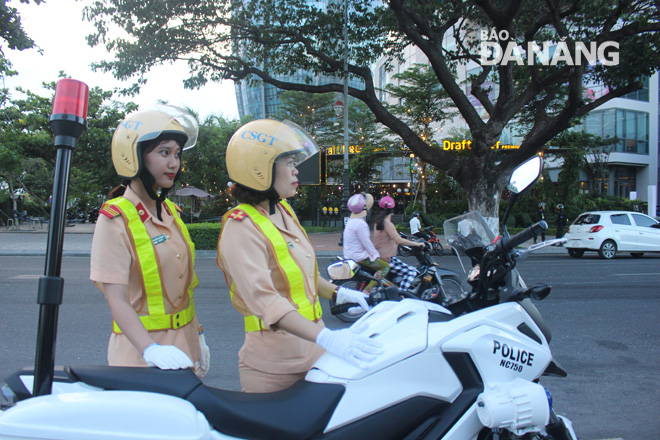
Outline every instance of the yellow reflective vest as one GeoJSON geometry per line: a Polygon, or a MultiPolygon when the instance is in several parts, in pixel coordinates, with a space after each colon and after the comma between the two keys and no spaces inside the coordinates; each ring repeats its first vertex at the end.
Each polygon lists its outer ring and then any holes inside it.
{"type": "MultiPolygon", "coordinates": [[[[318,321],[322,315],[321,305],[317,295],[315,303],[310,302],[305,292],[305,280],[300,268],[290,253],[289,248],[283,236],[270,219],[262,214],[250,204],[241,204],[224,215],[222,221],[223,227],[228,219],[237,216],[246,216],[250,218],[257,228],[266,238],[270,248],[275,254],[280,271],[289,288],[289,296],[301,315],[311,321],[318,321]]],[[[246,332],[267,330],[265,323],[255,315],[244,316],[246,332]]],[[[306,235],[293,211],[286,201],[282,200],[280,204],[292,217],[306,235]]],[[[236,286],[232,281],[230,288],[230,294],[233,298],[236,286]]],[[[219,241],[222,235],[223,228],[220,234],[219,241]]],[[[316,265],[315,272],[319,272],[316,265]]]]}
{"type": "MultiPolygon", "coordinates": [[[[194,261],[195,257],[194,244],[185,225],[178,215],[177,208],[170,200],[165,199],[164,201],[174,218],[174,222],[181,233],[188,248],[190,256],[189,261],[189,268],[192,275],[188,288],[189,303],[188,307],[170,314],[165,312],[164,293],[160,273],[161,269],[156,254],[155,247],[134,204],[124,197],[118,197],[105,203],[102,208],[107,211],[121,214],[126,223],[129,236],[136,252],[138,268],[140,272],[148,309],[148,315],[138,315],[147,331],[154,331],[180,328],[191,322],[195,316],[195,310],[193,298],[193,292],[198,283],[198,279],[194,267],[194,261]]],[[[119,326],[113,320],[113,329],[115,333],[121,333],[119,326]]]]}

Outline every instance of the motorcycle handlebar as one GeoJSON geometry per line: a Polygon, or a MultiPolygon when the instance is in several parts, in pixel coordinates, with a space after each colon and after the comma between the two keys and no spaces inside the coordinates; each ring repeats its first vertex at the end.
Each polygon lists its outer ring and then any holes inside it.
{"type": "Polygon", "coordinates": [[[548,229],[548,225],[546,221],[543,220],[535,224],[534,224],[515,235],[509,238],[503,237],[501,240],[501,246],[504,251],[508,252],[512,250],[517,246],[530,239],[535,237],[542,232],[548,229]]]}
{"type": "Polygon", "coordinates": [[[340,304],[337,304],[330,309],[332,315],[336,315],[341,314],[346,312],[350,309],[354,307],[360,307],[360,304],[356,303],[344,303],[340,304]]]}

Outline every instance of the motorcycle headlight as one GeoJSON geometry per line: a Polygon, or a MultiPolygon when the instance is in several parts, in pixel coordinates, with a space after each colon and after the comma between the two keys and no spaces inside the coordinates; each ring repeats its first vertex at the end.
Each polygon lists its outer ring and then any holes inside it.
{"type": "Polygon", "coordinates": [[[539,429],[548,423],[550,415],[550,405],[545,388],[538,384],[520,379],[516,379],[512,382],[501,384],[492,389],[485,391],[478,396],[477,403],[477,413],[480,420],[483,425],[490,428],[503,428],[508,429],[515,433],[539,429]]]}

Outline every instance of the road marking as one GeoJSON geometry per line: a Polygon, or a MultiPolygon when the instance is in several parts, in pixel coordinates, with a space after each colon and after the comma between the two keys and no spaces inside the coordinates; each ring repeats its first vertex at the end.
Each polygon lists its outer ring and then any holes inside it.
{"type": "Polygon", "coordinates": [[[17,276],[11,277],[8,279],[21,280],[25,280],[38,279],[43,275],[19,275],[17,276]]]}

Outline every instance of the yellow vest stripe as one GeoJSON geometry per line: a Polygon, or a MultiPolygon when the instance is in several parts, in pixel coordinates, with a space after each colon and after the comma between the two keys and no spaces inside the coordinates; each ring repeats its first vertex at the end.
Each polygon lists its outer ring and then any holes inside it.
{"type": "MultiPolygon", "coordinates": [[[[153,243],[142,221],[134,204],[124,197],[119,197],[106,202],[105,206],[111,206],[119,211],[125,219],[130,237],[135,247],[138,267],[141,275],[148,307],[149,314],[138,316],[147,331],[154,331],[180,328],[191,322],[195,315],[193,295],[194,287],[199,283],[194,268],[194,245],[191,240],[187,229],[178,215],[175,205],[166,198],[165,202],[174,217],[175,224],[182,234],[190,252],[190,265],[192,277],[188,284],[189,306],[185,309],[169,314],[165,314],[164,293],[160,272],[160,267],[153,243]]],[[[113,329],[115,333],[121,333],[119,326],[113,320],[113,329]]]]}
{"type": "MultiPolygon", "coordinates": [[[[230,215],[234,210],[241,210],[247,214],[261,233],[267,238],[269,245],[275,254],[278,266],[288,286],[289,296],[300,314],[311,321],[316,321],[321,318],[322,312],[320,301],[316,300],[314,304],[310,303],[305,293],[305,280],[300,268],[290,253],[288,245],[281,233],[268,218],[264,216],[251,205],[247,204],[242,204],[231,210],[223,216],[223,226],[230,215]]],[[[258,331],[266,329],[265,323],[255,315],[245,316],[245,332],[258,331]]],[[[291,208],[286,202],[280,202],[291,215],[299,226],[300,225],[291,208]]],[[[235,290],[235,283],[231,283],[230,294],[233,298],[235,290]]],[[[316,264],[314,271],[318,272],[316,264]]]]}

